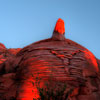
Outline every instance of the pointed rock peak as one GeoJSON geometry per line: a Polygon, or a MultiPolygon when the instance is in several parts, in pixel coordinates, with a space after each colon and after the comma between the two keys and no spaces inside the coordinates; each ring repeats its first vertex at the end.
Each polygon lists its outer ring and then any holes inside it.
{"type": "Polygon", "coordinates": [[[64,40],[65,38],[64,33],[65,35],[65,27],[64,22],[60,17],[57,21],[53,34],[52,39],[55,40],[64,40]]]}
{"type": "Polygon", "coordinates": [[[60,34],[64,34],[65,32],[65,27],[64,22],[60,17],[57,21],[54,31],[58,32],[60,34]]]}

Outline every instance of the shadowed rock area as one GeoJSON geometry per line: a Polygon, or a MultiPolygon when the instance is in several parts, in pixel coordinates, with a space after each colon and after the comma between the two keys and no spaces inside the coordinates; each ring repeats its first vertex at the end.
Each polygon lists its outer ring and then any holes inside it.
{"type": "Polygon", "coordinates": [[[4,45],[0,43],[0,100],[100,100],[100,60],[98,59],[87,49],[71,40],[65,38],[65,29],[64,22],[62,19],[58,19],[53,34],[51,38],[39,41],[31,44],[21,49],[20,48],[16,49],[7,49],[4,45]],[[48,94],[45,93],[45,90],[44,93],[44,98],[42,98],[40,93],[39,88],[48,88],[48,94]],[[49,95],[51,90],[54,91],[54,95],[49,95]],[[66,87],[63,91],[61,90],[64,86],[65,85],[66,85],[66,87]],[[57,96],[58,91],[62,92],[58,95],[57,96]],[[45,83],[48,83],[48,86],[45,85],[45,83]]]}

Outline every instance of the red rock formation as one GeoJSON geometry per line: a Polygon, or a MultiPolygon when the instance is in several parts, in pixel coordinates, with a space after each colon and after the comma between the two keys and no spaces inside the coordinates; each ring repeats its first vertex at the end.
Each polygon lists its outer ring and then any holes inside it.
{"type": "Polygon", "coordinates": [[[18,61],[17,58],[15,62],[15,57],[17,52],[18,54],[18,51],[22,50],[18,48],[19,49],[7,49],[1,42],[0,45],[0,100],[11,100],[12,97],[16,98],[15,97],[15,96],[17,88],[15,87],[17,87],[15,81],[14,82],[15,76],[16,73],[15,72],[14,66],[15,67],[18,61]]]}
{"type": "Polygon", "coordinates": [[[14,55],[16,55],[21,49],[22,48],[18,48],[16,49],[8,49],[8,52],[14,55]]]}
{"type": "MultiPolygon", "coordinates": [[[[50,39],[42,40],[27,46],[20,50],[13,50],[11,49],[6,51],[8,52],[10,56],[6,56],[9,58],[2,57],[7,60],[5,62],[4,60],[0,66],[1,68],[0,72],[2,73],[0,77],[0,95],[0,100],[16,100],[31,100],[35,99],[40,98],[39,89],[38,91],[37,85],[37,81],[39,81],[38,85],[42,88],[46,87],[45,86],[45,82],[49,82],[50,87],[54,92],[55,84],[59,83],[63,84],[63,83],[67,85],[67,87],[64,92],[64,94],[61,98],[55,99],[58,100],[66,100],[67,97],[71,100],[99,100],[100,98],[100,70],[100,61],[96,59],[94,55],[88,50],[82,46],[64,37],[65,30],[64,25],[64,21],[61,19],[59,19],[56,25],[54,30],[53,35],[50,39]],[[51,82],[50,84],[50,80],[52,80],[51,82]],[[34,81],[34,85],[32,84],[34,81]]],[[[58,85],[57,88],[63,88],[58,85]]],[[[51,98],[51,100],[55,100],[52,97],[51,98]]],[[[44,100],[48,100],[50,99],[46,99],[44,100]]]]}
{"type": "Polygon", "coordinates": [[[64,21],[60,18],[59,18],[56,24],[54,31],[59,32],[57,33],[64,34],[65,32],[65,28],[64,21]]]}

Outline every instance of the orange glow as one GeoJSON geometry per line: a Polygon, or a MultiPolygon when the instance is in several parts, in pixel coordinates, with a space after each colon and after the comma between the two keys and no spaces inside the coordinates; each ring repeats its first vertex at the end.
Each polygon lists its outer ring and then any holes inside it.
{"type": "Polygon", "coordinates": [[[74,96],[78,94],[79,92],[79,88],[77,88],[79,87],[75,88],[71,94],[70,95],[70,96],[74,96]]]}
{"type": "Polygon", "coordinates": [[[22,48],[19,48],[15,49],[8,49],[8,53],[9,52],[12,54],[16,55],[21,49],[22,48]]]}
{"type": "Polygon", "coordinates": [[[33,97],[35,99],[39,98],[39,94],[36,86],[34,83],[34,87],[32,83],[32,82],[36,82],[34,80],[30,78],[31,79],[27,79],[21,88],[21,90],[19,91],[21,91],[17,99],[18,100],[33,100],[33,97]]]}
{"type": "Polygon", "coordinates": [[[85,56],[90,63],[91,64],[92,64],[98,73],[99,70],[98,65],[95,57],[90,51],[84,51],[85,55],[85,56]]]}
{"type": "Polygon", "coordinates": [[[43,77],[46,76],[47,76],[47,78],[49,77],[45,74],[48,73],[46,74],[50,73],[48,69],[48,66],[43,64],[45,63],[49,64],[48,63],[41,60],[38,60],[34,62],[33,61],[34,57],[33,59],[29,59],[25,62],[23,63],[26,64],[30,64],[28,65],[29,67],[30,73],[26,76],[29,76],[27,78],[20,87],[19,94],[17,100],[33,100],[34,97],[35,100],[39,100],[37,99],[40,98],[39,92],[37,87],[39,87],[43,88],[44,86],[44,80],[47,80],[43,77]],[[31,72],[33,75],[33,76],[30,74],[31,72]],[[33,82],[34,84],[35,85],[32,84],[33,82]],[[41,64],[36,64],[39,63],[41,64]],[[41,67],[42,66],[44,67],[41,67]]]}
{"type": "Polygon", "coordinates": [[[7,60],[3,58],[3,55],[0,55],[0,64],[4,63],[4,62],[7,60]]]}
{"type": "Polygon", "coordinates": [[[60,34],[64,34],[65,32],[65,28],[64,21],[60,18],[59,18],[56,24],[54,31],[56,31],[60,33],[60,34]]]}

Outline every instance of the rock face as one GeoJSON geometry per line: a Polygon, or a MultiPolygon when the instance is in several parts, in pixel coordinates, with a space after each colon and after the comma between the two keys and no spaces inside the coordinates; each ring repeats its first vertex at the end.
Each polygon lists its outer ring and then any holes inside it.
{"type": "MultiPolygon", "coordinates": [[[[67,87],[64,92],[64,94],[62,98],[54,99],[41,99],[44,100],[94,100],[100,100],[100,60],[96,59],[94,55],[88,50],[82,46],[68,39],[66,39],[64,35],[65,33],[64,21],[62,19],[58,19],[52,37],[48,39],[42,40],[27,46],[22,49],[6,49],[5,45],[0,44],[0,49],[1,47],[0,54],[0,100],[38,100],[40,97],[39,91],[37,87],[37,81],[40,80],[38,85],[43,88],[45,87],[45,82],[49,82],[52,78],[52,83],[49,83],[49,87],[50,87],[54,88],[54,84],[63,83],[67,85],[67,87]]],[[[59,86],[56,87],[59,88],[59,86]]]]}

